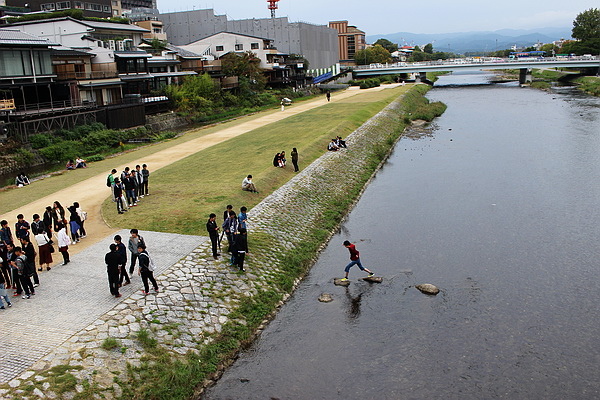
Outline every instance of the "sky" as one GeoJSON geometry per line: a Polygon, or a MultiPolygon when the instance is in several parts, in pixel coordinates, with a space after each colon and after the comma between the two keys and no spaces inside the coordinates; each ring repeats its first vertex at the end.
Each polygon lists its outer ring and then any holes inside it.
{"type": "MultiPolygon", "coordinates": [[[[424,2],[387,0],[279,0],[276,16],[282,17],[287,16],[292,23],[299,21],[325,25],[332,20],[347,20],[368,35],[385,34],[400,32],[423,33],[447,33],[477,31],[491,31],[503,29],[529,29],[549,27],[572,27],[572,22],[579,13],[592,8],[600,8],[599,0],[546,0],[542,1],[522,0],[506,0],[494,2],[478,0],[431,0],[424,2]]],[[[159,11],[166,12],[185,11],[195,9],[214,9],[217,15],[226,15],[231,19],[265,18],[270,17],[267,0],[221,0],[217,1],[197,0],[157,0],[159,11]]]]}

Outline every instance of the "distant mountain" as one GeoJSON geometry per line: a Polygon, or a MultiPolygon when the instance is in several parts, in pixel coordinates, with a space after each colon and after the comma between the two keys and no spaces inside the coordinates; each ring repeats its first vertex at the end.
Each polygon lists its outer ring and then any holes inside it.
{"type": "Polygon", "coordinates": [[[428,43],[432,43],[435,50],[440,51],[459,53],[472,52],[481,52],[507,49],[515,45],[519,47],[528,47],[538,42],[549,43],[561,39],[567,39],[571,37],[571,28],[538,28],[540,29],[528,30],[506,29],[494,31],[487,31],[461,32],[437,34],[419,34],[404,32],[367,36],[367,42],[372,43],[380,38],[384,38],[400,45],[406,44],[423,46],[428,43]]]}

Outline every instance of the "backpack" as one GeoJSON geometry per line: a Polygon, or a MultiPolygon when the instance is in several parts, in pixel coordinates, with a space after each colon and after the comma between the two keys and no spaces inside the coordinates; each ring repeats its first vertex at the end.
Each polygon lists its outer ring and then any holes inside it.
{"type": "Polygon", "coordinates": [[[152,258],[146,253],[140,253],[140,256],[142,256],[142,255],[148,258],[148,269],[151,273],[152,272],[155,270],[155,266],[152,258]]]}
{"type": "Polygon", "coordinates": [[[112,186],[110,178],[111,175],[108,175],[107,177],[107,181],[106,183],[107,187],[111,187],[112,186]]]}

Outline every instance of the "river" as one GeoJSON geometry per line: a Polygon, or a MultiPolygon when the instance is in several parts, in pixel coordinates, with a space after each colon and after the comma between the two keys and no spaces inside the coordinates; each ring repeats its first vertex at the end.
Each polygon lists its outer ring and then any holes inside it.
{"type": "Polygon", "coordinates": [[[403,138],[299,288],[260,337],[205,395],[204,399],[532,399],[599,399],[600,381],[597,369],[600,364],[600,286],[598,275],[600,172],[600,99],[587,96],[571,88],[555,88],[549,93],[512,84],[485,84],[494,77],[487,73],[443,75],[427,97],[447,103],[447,112],[435,121],[429,133],[403,138]],[[347,239],[357,244],[363,264],[385,279],[380,285],[357,280],[363,275],[355,266],[349,275],[353,283],[347,288],[333,286],[332,277],[341,277],[349,254],[341,243],[347,239]],[[424,295],[413,287],[422,282],[439,286],[442,292],[435,297],[424,295]],[[335,301],[326,304],[316,301],[322,292],[331,293],[335,301]]]}

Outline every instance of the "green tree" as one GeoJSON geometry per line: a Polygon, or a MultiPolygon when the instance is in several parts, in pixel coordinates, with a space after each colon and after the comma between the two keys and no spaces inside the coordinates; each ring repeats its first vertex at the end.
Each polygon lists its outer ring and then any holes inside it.
{"type": "Polygon", "coordinates": [[[373,44],[376,45],[380,45],[391,53],[397,51],[398,49],[398,45],[385,38],[380,38],[373,44]]]}
{"type": "Polygon", "coordinates": [[[425,45],[423,50],[425,53],[432,54],[433,52],[433,47],[432,43],[429,43],[425,45]]]}
{"type": "Polygon", "coordinates": [[[234,76],[247,78],[248,81],[252,89],[256,90],[258,89],[262,90],[266,83],[266,79],[260,66],[260,60],[255,53],[249,51],[241,54],[229,53],[222,57],[222,71],[225,76],[232,77],[234,76]]]}
{"type": "Polygon", "coordinates": [[[367,65],[373,63],[387,63],[391,61],[391,56],[389,51],[384,48],[380,45],[375,45],[366,49],[357,51],[354,57],[355,60],[358,65],[367,65]]]}
{"type": "Polygon", "coordinates": [[[600,38],[600,9],[592,8],[577,15],[576,19],[573,22],[572,37],[581,41],[586,41],[592,39],[596,39],[600,38]]]}

